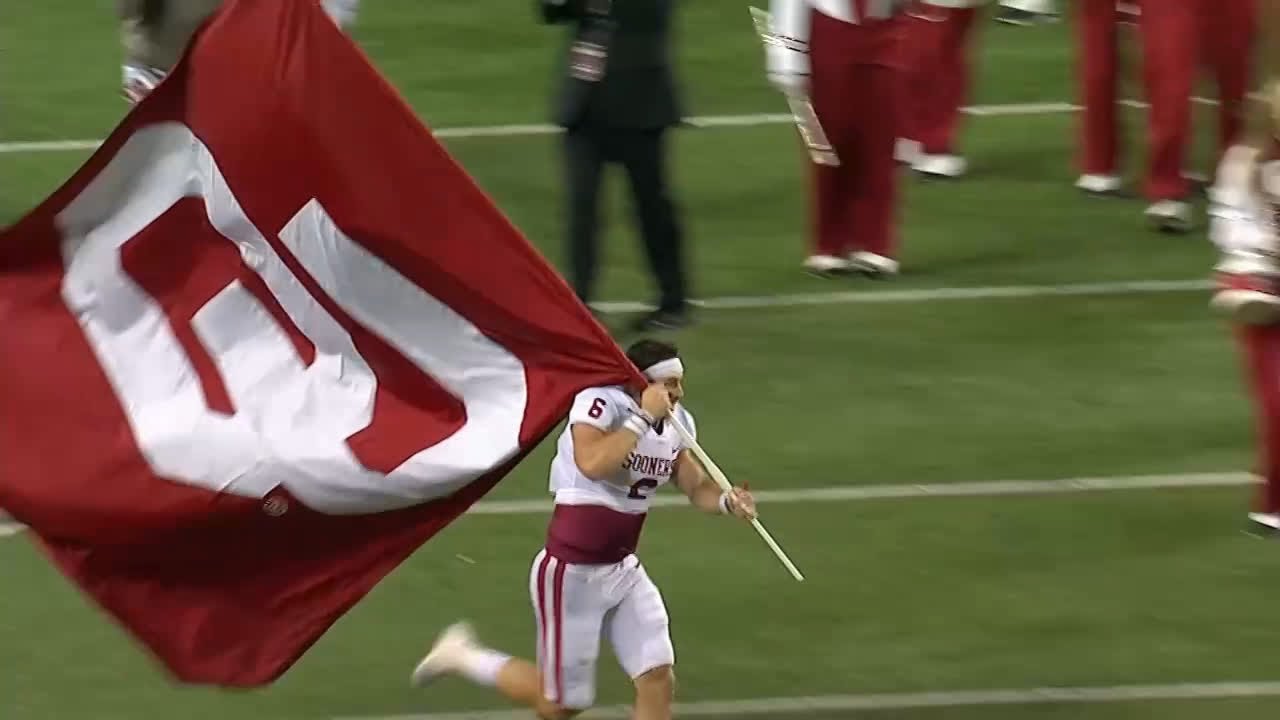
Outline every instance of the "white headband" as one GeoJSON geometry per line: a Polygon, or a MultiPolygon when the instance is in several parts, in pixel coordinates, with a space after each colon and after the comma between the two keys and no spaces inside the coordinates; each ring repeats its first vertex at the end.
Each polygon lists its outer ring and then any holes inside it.
{"type": "Polygon", "coordinates": [[[660,382],[669,379],[683,377],[684,369],[682,362],[679,358],[672,358],[654,364],[643,370],[643,373],[650,382],[660,382]]]}

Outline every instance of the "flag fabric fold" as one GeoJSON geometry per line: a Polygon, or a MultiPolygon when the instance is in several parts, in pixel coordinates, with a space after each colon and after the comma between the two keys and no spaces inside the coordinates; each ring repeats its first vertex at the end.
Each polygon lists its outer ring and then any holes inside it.
{"type": "Polygon", "coordinates": [[[577,391],[591,386],[638,381],[636,370],[558,276],[474,183],[313,0],[230,2],[198,33],[185,57],[65,185],[0,237],[0,405],[7,411],[0,432],[0,506],[28,525],[59,568],[185,682],[247,687],[271,683],[389,572],[490,489],[559,423],[577,391]]]}

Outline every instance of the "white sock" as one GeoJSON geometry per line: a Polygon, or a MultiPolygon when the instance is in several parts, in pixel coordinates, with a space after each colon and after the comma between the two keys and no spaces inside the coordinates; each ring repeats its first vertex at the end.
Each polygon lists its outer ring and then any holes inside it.
{"type": "Polygon", "coordinates": [[[467,652],[461,663],[460,674],[472,682],[484,686],[493,687],[496,683],[499,672],[511,658],[510,655],[486,648],[477,648],[467,652]]]}

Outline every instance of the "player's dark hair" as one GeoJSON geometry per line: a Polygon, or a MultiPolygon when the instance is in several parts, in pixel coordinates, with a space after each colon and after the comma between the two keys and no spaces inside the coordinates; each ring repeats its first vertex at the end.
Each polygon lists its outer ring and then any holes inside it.
{"type": "Polygon", "coordinates": [[[671,343],[649,339],[642,339],[632,344],[626,351],[626,355],[637,368],[642,371],[657,363],[679,357],[678,347],[671,343]]]}

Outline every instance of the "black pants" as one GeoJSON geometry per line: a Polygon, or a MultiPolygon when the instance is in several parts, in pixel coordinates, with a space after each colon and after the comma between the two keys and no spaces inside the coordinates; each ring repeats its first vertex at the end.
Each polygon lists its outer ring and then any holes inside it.
{"type": "Polygon", "coordinates": [[[591,300],[598,268],[599,202],[602,172],[606,164],[615,163],[623,166],[629,178],[635,214],[640,227],[649,263],[659,289],[659,310],[683,312],[687,301],[683,249],[683,234],[667,184],[665,157],[665,129],[633,130],[585,126],[568,130],[564,138],[569,192],[571,284],[583,303],[591,300]]]}

